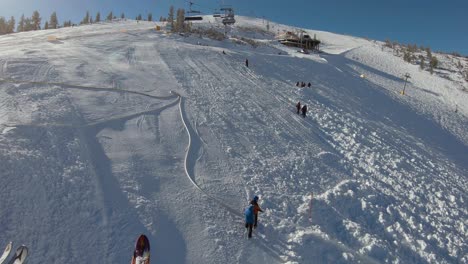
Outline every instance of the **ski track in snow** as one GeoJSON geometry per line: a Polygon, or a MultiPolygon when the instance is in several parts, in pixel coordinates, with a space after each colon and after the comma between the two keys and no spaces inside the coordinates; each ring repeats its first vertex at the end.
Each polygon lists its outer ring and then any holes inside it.
{"type": "MultiPolygon", "coordinates": [[[[467,263],[466,228],[467,209],[466,204],[467,147],[466,120],[463,115],[450,115],[445,100],[463,100],[463,94],[456,93],[456,99],[448,91],[440,92],[428,86],[423,73],[415,73],[413,89],[419,97],[399,97],[396,92],[401,82],[391,70],[398,61],[365,40],[323,32],[325,54],[305,56],[271,42],[255,49],[230,42],[162,34],[149,30],[156,24],[127,21],[79,27],[68,29],[15,34],[0,38],[0,47],[15,42],[16,48],[3,49],[0,64],[0,158],[3,170],[0,180],[3,187],[1,197],[0,237],[29,245],[31,263],[54,262],[81,263],[104,259],[106,263],[128,263],[134,240],[139,233],[146,233],[153,244],[153,260],[159,263],[378,263],[386,262],[417,263],[467,263]],[[258,194],[264,213],[260,213],[260,225],[252,240],[246,240],[242,211],[253,194],[258,194]],[[296,115],[294,106],[299,100],[310,108],[307,118],[296,115]],[[296,81],[312,82],[312,89],[295,87],[296,81]],[[59,36],[56,42],[44,42],[45,37],[52,34],[59,36]],[[244,66],[245,57],[250,59],[250,68],[244,66]],[[292,54],[278,56],[278,49],[292,54]]],[[[239,22],[244,28],[233,28],[231,33],[240,35],[262,26],[261,21],[242,17],[239,22]]],[[[261,31],[253,35],[269,39],[261,31]]],[[[271,23],[279,29],[288,27],[271,23]]]]}

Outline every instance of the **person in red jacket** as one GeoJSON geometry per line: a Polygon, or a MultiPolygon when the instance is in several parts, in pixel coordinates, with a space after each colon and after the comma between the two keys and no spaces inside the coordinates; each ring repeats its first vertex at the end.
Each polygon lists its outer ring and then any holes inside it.
{"type": "Polygon", "coordinates": [[[258,216],[258,212],[263,212],[263,210],[259,207],[258,202],[259,197],[258,196],[254,196],[253,200],[250,201],[250,204],[254,206],[254,223],[253,227],[256,228],[257,226],[258,216]]]}

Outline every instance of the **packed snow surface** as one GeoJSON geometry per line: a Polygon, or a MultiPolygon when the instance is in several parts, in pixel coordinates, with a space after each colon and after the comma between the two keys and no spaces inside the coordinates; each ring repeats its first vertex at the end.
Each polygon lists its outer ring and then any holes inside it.
{"type": "MultiPolygon", "coordinates": [[[[268,32],[263,20],[237,16],[238,23],[230,30],[228,39],[219,41],[197,35],[185,36],[157,31],[153,22],[120,21],[60,29],[12,34],[0,37],[0,248],[12,240],[14,249],[23,243],[29,247],[28,263],[130,263],[136,237],[143,232],[150,238],[153,263],[468,263],[467,229],[468,225],[468,96],[466,82],[452,81],[409,64],[382,47],[382,43],[320,31],[305,30],[322,41],[321,53],[303,54],[292,48],[280,46],[273,34],[293,27],[270,23],[268,32]],[[258,195],[264,212],[259,214],[259,226],[249,241],[243,223],[243,210],[254,195],[258,195]],[[295,104],[299,101],[309,107],[307,118],[296,114],[295,104]],[[405,84],[401,76],[407,72],[411,74],[405,95],[399,94],[405,84]],[[311,83],[311,88],[296,87],[297,81],[311,83]],[[254,48],[244,41],[249,37],[260,45],[254,48]]],[[[209,26],[220,24],[212,17],[209,26]]]]}

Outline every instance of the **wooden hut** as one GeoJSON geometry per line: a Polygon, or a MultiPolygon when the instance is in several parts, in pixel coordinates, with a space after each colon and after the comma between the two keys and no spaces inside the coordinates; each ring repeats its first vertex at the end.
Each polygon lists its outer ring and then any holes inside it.
{"type": "Polygon", "coordinates": [[[292,32],[288,31],[284,32],[284,33],[280,34],[276,37],[281,44],[288,46],[294,47],[298,47],[303,49],[314,50],[319,50],[320,41],[316,39],[312,39],[309,35],[301,33],[302,34],[298,35],[292,32]]]}

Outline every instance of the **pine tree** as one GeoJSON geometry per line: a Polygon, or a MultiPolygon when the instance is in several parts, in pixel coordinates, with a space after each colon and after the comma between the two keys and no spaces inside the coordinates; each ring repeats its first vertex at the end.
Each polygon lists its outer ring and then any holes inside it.
{"type": "Polygon", "coordinates": [[[41,18],[39,13],[36,9],[36,11],[34,11],[31,19],[33,28],[31,29],[36,30],[40,30],[41,28],[40,26],[41,22],[41,18]]]}
{"type": "Polygon", "coordinates": [[[428,60],[431,60],[432,59],[432,55],[430,47],[427,47],[426,50],[426,52],[428,60]]]}
{"type": "Polygon", "coordinates": [[[384,46],[390,48],[392,48],[392,42],[388,39],[386,39],[385,42],[384,46]]]}
{"type": "Polygon", "coordinates": [[[34,30],[35,26],[31,18],[26,18],[25,21],[24,27],[24,31],[30,31],[35,30],[35,28],[34,30]]]}
{"type": "Polygon", "coordinates": [[[89,18],[90,20],[89,11],[87,11],[85,16],[81,22],[80,24],[89,24],[89,18]]]}
{"type": "Polygon", "coordinates": [[[423,69],[425,68],[425,64],[424,57],[425,56],[419,55],[420,63],[420,69],[424,70],[423,69]]]}
{"type": "Polygon", "coordinates": [[[17,32],[23,32],[24,30],[25,20],[24,13],[21,17],[19,22],[18,23],[17,32]]]}
{"type": "Polygon", "coordinates": [[[436,57],[434,56],[432,56],[430,62],[429,61],[430,71],[432,75],[435,67],[436,69],[438,65],[438,61],[436,57]]]}
{"type": "Polygon", "coordinates": [[[54,29],[58,28],[58,24],[59,25],[57,17],[56,12],[53,12],[50,17],[49,28],[54,29]]]}
{"type": "Polygon", "coordinates": [[[97,12],[95,19],[95,22],[98,23],[101,21],[100,14],[100,12],[97,12]]]}
{"type": "Polygon", "coordinates": [[[403,57],[404,61],[409,62],[409,58],[410,56],[408,51],[405,51],[403,55],[403,57]]]}
{"type": "Polygon", "coordinates": [[[122,11],[121,15],[121,19],[125,19],[125,15],[122,11]]]}
{"type": "Polygon", "coordinates": [[[152,13],[149,13],[148,16],[148,21],[152,21],[153,20],[152,15],[152,13]]]}
{"type": "Polygon", "coordinates": [[[12,15],[10,19],[8,22],[7,33],[13,33],[15,28],[15,19],[12,15]]]}
{"type": "Polygon", "coordinates": [[[112,10],[108,15],[106,19],[107,21],[111,21],[113,19],[113,15],[112,10]]]}
{"type": "Polygon", "coordinates": [[[174,31],[174,8],[171,4],[169,11],[169,12],[167,20],[171,27],[171,30],[174,31]]]}
{"type": "Polygon", "coordinates": [[[49,28],[49,24],[47,20],[44,25],[44,30],[48,30],[49,28]]]}
{"type": "Polygon", "coordinates": [[[0,17],[0,35],[3,35],[7,33],[7,25],[6,21],[4,17],[0,17]]]}
{"type": "Polygon", "coordinates": [[[136,19],[136,20],[140,21],[138,20],[142,20],[142,16],[143,15],[139,14],[136,19]]]}

